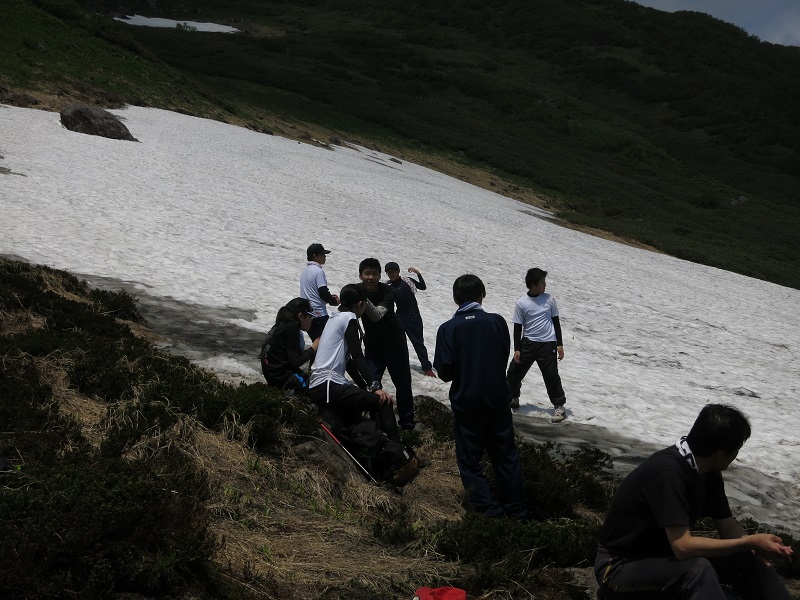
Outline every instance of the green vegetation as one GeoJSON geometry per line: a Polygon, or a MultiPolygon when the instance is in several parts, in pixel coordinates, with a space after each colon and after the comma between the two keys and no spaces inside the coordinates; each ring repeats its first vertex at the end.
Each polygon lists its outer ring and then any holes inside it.
{"type": "MultiPolygon", "coordinates": [[[[318,415],[311,405],[261,385],[228,386],[180,357],[163,354],[132,331],[142,327],[135,299],[128,294],[91,290],[72,274],[0,258],[0,422],[0,511],[9,518],[1,520],[0,594],[5,598],[80,596],[99,599],[124,590],[159,598],[191,593],[218,598],[248,598],[255,588],[230,584],[238,578],[233,568],[213,558],[227,546],[214,523],[231,521],[244,532],[264,528],[255,513],[286,535],[284,502],[305,513],[300,528],[322,517],[370,531],[386,553],[403,552],[411,545],[422,561],[430,548],[463,568],[460,584],[478,591],[501,587],[510,577],[535,579],[541,566],[590,561],[598,522],[580,517],[582,511],[604,509],[612,487],[597,471],[608,462],[603,453],[562,454],[551,446],[525,446],[524,463],[532,509],[542,521],[527,523],[496,522],[470,514],[461,522],[457,511],[445,520],[410,518],[414,511],[409,500],[393,499],[384,506],[372,498],[364,511],[340,498],[323,499],[310,491],[308,475],[297,479],[276,465],[287,459],[294,445],[317,435],[318,415]],[[196,459],[213,451],[194,440],[202,429],[218,432],[232,448],[251,448],[242,470],[259,483],[251,490],[235,477],[223,483],[215,467],[196,459]],[[528,555],[546,539],[548,550],[528,555]],[[502,559],[504,568],[491,566],[502,559]]],[[[286,578],[249,574],[261,592],[283,598],[318,597],[307,589],[291,590],[286,578]]],[[[435,399],[419,397],[420,413],[435,431],[452,431],[452,414],[435,399]]],[[[340,580],[341,592],[356,598],[387,597],[383,588],[340,580]]],[[[266,537],[251,550],[265,561],[272,561],[275,538],[266,537]]],[[[399,585],[393,597],[407,597],[409,587],[399,585]]],[[[436,443],[452,450],[452,440],[445,435],[436,443]]],[[[417,432],[406,441],[421,440],[417,432]]],[[[369,485],[369,496],[380,493],[369,485]]]]}
{"type": "MultiPolygon", "coordinates": [[[[454,470],[451,411],[432,398],[417,397],[418,415],[431,432],[406,438],[434,460],[400,495],[390,489],[338,479],[321,455],[299,450],[318,435],[316,410],[307,403],[261,385],[227,385],[182,358],[163,354],[146,341],[134,298],[125,293],[90,290],[84,282],[64,272],[0,258],[0,512],[6,517],[0,520],[0,597],[107,598],[123,592],[155,598],[403,598],[422,585],[457,585],[476,595],[491,593],[496,597],[527,598],[530,589],[548,600],[567,600],[563,577],[551,575],[551,570],[592,564],[600,523],[614,487],[608,476],[609,456],[591,448],[568,454],[555,445],[521,444],[524,479],[532,520],[489,519],[459,508],[460,482],[454,470]],[[371,564],[378,574],[364,573],[371,564]]],[[[797,569],[789,565],[788,576],[796,576],[797,569]]]]}
{"type": "MultiPolygon", "coordinates": [[[[103,101],[142,103],[240,123],[269,132],[280,119],[300,121],[416,156],[428,154],[489,171],[495,177],[537,192],[562,219],[634,239],[679,257],[800,288],[800,156],[800,117],[791,104],[800,90],[800,49],[763,43],[738,28],[699,13],[661,13],[624,0],[452,1],[433,4],[419,0],[374,3],[361,0],[290,0],[271,2],[203,0],[187,5],[169,0],[159,3],[159,17],[224,22],[247,32],[235,35],[129,26],[101,16],[115,7],[95,0],[7,0],[0,7],[6,34],[0,42],[0,72],[6,85],[43,90],[72,89],[103,101]]],[[[146,1],[124,3],[133,12],[155,16],[146,1]]]]}

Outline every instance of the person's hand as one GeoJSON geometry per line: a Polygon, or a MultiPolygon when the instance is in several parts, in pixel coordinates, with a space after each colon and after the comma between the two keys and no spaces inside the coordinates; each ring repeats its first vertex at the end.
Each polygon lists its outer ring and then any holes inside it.
{"type": "Polygon", "coordinates": [[[558,360],[563,360],[564,356],[564,350],[563,346],[558,346],[557,349],[558,360]]]}
{"type": "Polygon", "coordinates": [[[751,547],[756,556],[766,565],[771,566],[773,560],[789,559],[793,552],[792,548],[783,544],[781,538],[772,534],[755,534],[748,536],[751,547]]]}
{"type": "Polygon", "coordinates": [[[333,306],[337,306],[340,304],[340,300],[339,296],[334,294],[332,297],[334,302],[332,304],[333,306]]]}
{"type": "Polygon", "coordinates": [[[419,274],[419,270],[414,267],[409,267],[408,270],[408,272],[419,274]]]}
{"type": "Polygon", "coordinates": [[[318,348],[319,344],[320,338],[316,338],[311,344],[311,348],[316,352],[318,348]]]}
{"type": "Polygon", "coordinates": [[[518,350],[514,352],[513,358],[514,362],[519,364],[520,362],[520,358],[521,354],[519,350],[518,350]]]}
{"type": "Polygon", "coordinates": [[[373,392],[378,395],[381,404],[386,404],[393,405],[393,398],[387,391],[380,389],[373,392]]]}

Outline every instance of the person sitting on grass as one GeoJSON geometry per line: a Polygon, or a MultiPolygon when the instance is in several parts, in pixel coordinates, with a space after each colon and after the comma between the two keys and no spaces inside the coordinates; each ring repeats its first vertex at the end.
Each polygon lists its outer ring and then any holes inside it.
{"type": "Polygon", "coordinates": [[[399,429],[393,411],[393,397],[372,380],[372,372],[366,362],[361,347],[361,339],[358,319],[363,315],[367,304],[366,293],[360,285],[350,284],[341,289],[339,312],[331,315],[320,338],[309,384],[309,398],[319,407],[322,414],[329,408],[340,420],[342,426],[351,426],[361,421],[363,412],[369,412],[371,417],[390,440],[400,442],[399,429]],[[373,381],[369,389],[362,389],[348,381],[344,376],[349,364],[350,369],[355,369],[365,381],[373,381]]]}
{"type": "Polygon", "coordinates": [[[305,393],[308,386],[308,378],[300,367],[314,358],[320,340],[314,340],[309,347],[304,347],[304,332],[308,332],[312,322],[312,310],[309,300],[297,297],[293,299],[279,310],[275,324],[270,333],[262,351],[262,371],[268,386],[305,393]]]}
{"type": "Polygon", "coordinates": [[[793,552],[777,536],[765,533],[748,535],[732,515],[725,492],[722,474],[735,459],[752,431],[747,418],[734,407],[709,403],[700,412],[688,435],[679,439],[675,444],[650,456],[623,480],[614,496],[600,536],[595,565],[595,573],[599,586],[598,597],[608,600],[639,600],[655,598],[666,600],[726,600],[722,585],[730,585],[741,600],[790,600],[787,589],[772,567],[772,561],[788,558],[793,552]],[[692,527],[700,517],[709,517],[714,520],[720,539],[693,535],[692,527]]]}

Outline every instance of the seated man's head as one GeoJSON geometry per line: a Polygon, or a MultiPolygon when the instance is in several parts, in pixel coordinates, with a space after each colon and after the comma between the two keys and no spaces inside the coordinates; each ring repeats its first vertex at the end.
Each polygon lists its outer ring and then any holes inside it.
{"type": "Polygon", "coordinates": [[[385,266],[385,271],[389,280],[392,281],[397,281],[400,277],[400,269],[398,263],[394,262],[388,262],[385,266]]]}
{"type": "Polygon", "coordinates": [[[365,310],[367,297],[364,289],[360,286],[356,284],[348,284],[342,288],[339,295],[340,301],[339,310],[353,312],[360,318],[365,310]]]}
{"type": "Polygon", "coordinates": [[[368,294],[371,293],[377,289],[380,282],[381,272],[381,266],[379,261],[374,258],[365,258],[359,265],[359,276],[368,294]]]}
{"type": "Polygon", "coordinates": [[[467,302],[473,302],[482,303],[486,293],[485,287],[480,278],[475,275],[468,274],[457,277],[453,285],[453,299],[456,304],[461,305],[467,302]]]}
{"type": "Polygon", "coordinates": [[[735,458],[739,450],[751,434],[751,428],[747,419],[740,411],[733,407],[719,404],[708,404],[700,412],[687,437],[687,441],[694,455],[701,458],[718,458],[722,466],[720,470],[726,468],[735,458]]]}

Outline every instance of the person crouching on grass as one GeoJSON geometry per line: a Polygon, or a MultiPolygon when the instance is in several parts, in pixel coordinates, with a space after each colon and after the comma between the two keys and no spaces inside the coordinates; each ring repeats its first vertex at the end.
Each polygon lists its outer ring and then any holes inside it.
{"type": "Polygon", "coordinates": [[[350,284],[341,289],[339,312],[330,316],[321,335],[309,383],[309,398],[322,410],[329,407],[341,420],[344,426],[350,426],[359,422],[363,412],[368,411],[371,417],[391,441],[400,441],[399,429],[393,412],[393,396],[373,384],[370,390],[362,389],[346,380],[345,373],[350,360],[349,367],[358,371],[365,381],[372,381],[372,372],[363,356],[358,320],[364,313],[367,303],[366,293],[360,285],[350,284]]]}

